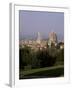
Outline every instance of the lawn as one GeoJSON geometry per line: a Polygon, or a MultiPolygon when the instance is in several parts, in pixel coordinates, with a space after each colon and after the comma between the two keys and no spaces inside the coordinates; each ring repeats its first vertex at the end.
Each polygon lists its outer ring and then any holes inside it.
{"type": "Polygon", "coordinates": [[[33,69],[25,71],[24,70],[20,70],[19,75],[19,79],[23,79],[36,78],[44,78],[53,77],[57,77],[64,76],[64,66],[62,65],[57,65],[59,66],[46,67],[37,69],[33,69]]]}

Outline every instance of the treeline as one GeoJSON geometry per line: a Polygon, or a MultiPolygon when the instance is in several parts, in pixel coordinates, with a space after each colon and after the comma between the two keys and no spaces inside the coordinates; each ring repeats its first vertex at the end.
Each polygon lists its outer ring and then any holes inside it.
{"type": "Polygon", "coordinates": [[[49,48],[45,50],[46,49],[42,50],[38,50],[37,52],[33,51],[30,47],[25,46],[24,48],[20,48],[19,51],[19,63],[20,67],[19,65],[20,69],[28,70],[34,68],[48,67],[56,65],[64,64],[64,52],[63,48],[62,50],[54,48],[49,48]]]}

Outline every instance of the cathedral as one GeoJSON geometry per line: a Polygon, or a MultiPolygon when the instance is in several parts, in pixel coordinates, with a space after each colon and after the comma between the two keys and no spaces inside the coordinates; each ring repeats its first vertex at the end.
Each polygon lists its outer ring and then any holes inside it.
{"type": "Polygon", "coordinates": [[[51,32],[50,34],[49,32],[48,42],[48,46],[51,47],[52,45],[55,46],[57,45],[57,36],[55,32],[51,32]]]}

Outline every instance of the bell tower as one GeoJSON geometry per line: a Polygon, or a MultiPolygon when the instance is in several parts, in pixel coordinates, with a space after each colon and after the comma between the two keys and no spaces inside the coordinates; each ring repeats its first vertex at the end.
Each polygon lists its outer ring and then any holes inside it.
{"type": "Polygon", "coordinates": [[[37,42],[39,44],[41,44],[41,37],[40,32],[38,32],[37,39],[36,43],[37,42]]]}

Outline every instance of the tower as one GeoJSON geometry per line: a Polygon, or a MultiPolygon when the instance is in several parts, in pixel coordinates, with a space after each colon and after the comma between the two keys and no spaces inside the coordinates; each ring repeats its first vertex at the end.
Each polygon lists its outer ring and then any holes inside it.
{"type": "Polygon", "coordinates": [[[41,36],[39,31],[38,33],[36,42],[39,44],[41,43],[41,36]]]}

